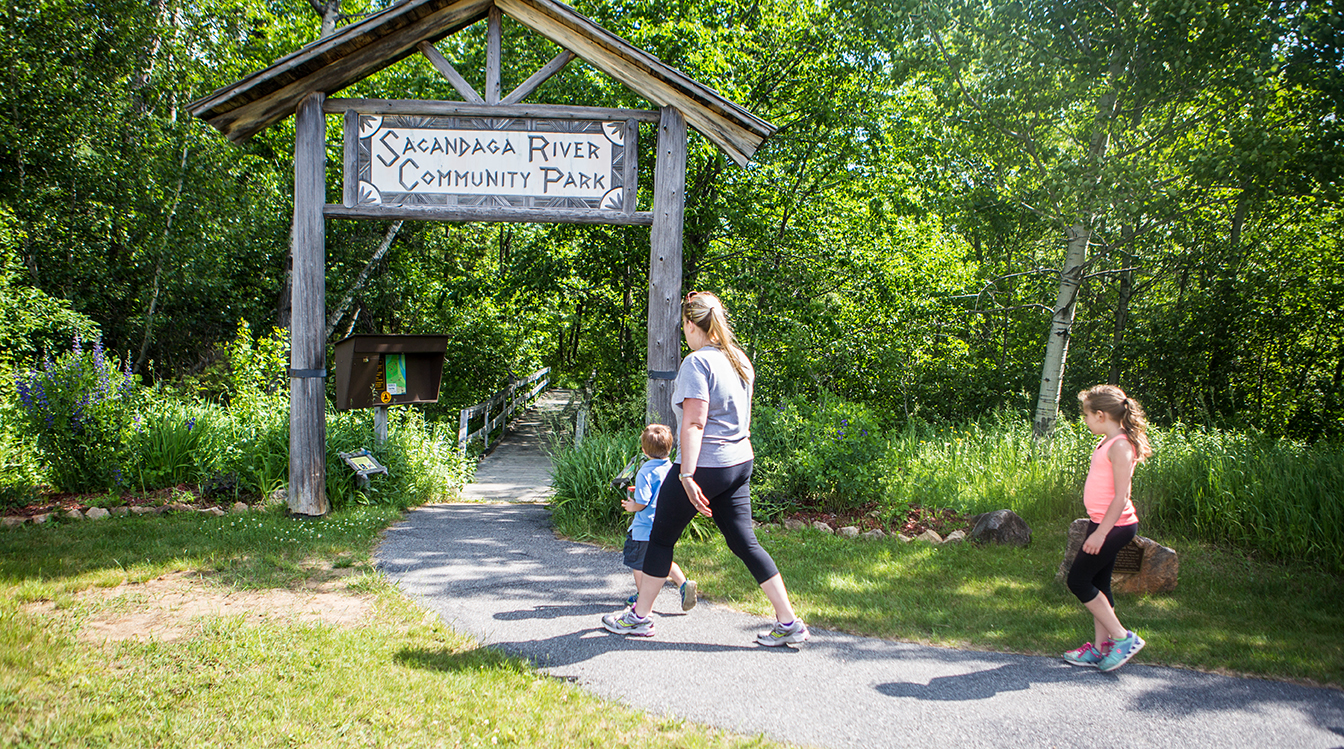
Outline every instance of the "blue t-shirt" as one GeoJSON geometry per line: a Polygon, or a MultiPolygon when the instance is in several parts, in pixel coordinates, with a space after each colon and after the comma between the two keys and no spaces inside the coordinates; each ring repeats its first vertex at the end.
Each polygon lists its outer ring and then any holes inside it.
{"type": "Polygon", "coordinates": [[[635,503],[646,505],[644,509],[635,514],[630,527],[631,538],[636,541],[648,541],[653,523],[658,492],[672,464],[668,458],[649,459],[642,465],[636,474],[632,499],[635,503]]]}

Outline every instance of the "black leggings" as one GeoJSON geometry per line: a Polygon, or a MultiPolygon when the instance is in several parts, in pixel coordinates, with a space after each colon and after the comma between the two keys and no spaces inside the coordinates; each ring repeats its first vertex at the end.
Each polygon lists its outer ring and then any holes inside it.
{"type": "MultiPolygon", "coordinates": [[[[694,479],[706,496],[715,523],[723,535],[730,551],[743,561],[759,585],[778,574],[778,569],[770,556],[760,545],[753,531],[750,498],[750,482],[753,460],[741,464],[725,467],[699,467],[694,474],[694,479]]],[[[673,560],[673,548],[686,527],[697,513],[679,479],[675,478],[680,472],[681,464],[675,464],[660,488],[654,520],[643,568],[644,573],[653,577],[667,577],[673,560]]]]}
{"type": "MultiPolygon", "coordinates": [[[[1111,590],[1111,581],[1114,564],[1119,551],[1134,539],[1137,533],[1138,523],[1121,526],[1114,526],[1108,534],[1098,554],[1089,554],[1080,548],[1072,564],[1068,577],[1068,587],[1081,602],[1086,604],[1092,601],[1099,592],[1105,595],[1109,603],[1114,607],[1114,600],[1111,590]]],[[[1090,521],[1084,540],[1092,535],[1100,525],[1090,521]]]]}

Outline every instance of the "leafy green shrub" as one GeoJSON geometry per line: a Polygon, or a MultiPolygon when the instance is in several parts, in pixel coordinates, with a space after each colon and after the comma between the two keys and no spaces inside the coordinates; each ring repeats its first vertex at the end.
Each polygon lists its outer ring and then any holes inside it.
{"type": "Polygon", "coordinates": [[[754,492],[758,498],[754,508],[757,516],[768,516],[791,507],[832,512],[857,509],[886,497],[883,461],[888,449],[888,442],[881,422],[866,406],[825,396],[818,403],[796,396],[774,409],[757,408],[753,415],[752,441],[756,456],[753,478],[754,492]]]}
{"type": "Polygon", "coordinates": [[[88,491],[128,486],[128,472],[134,470],[134,453],[125,449],[136,407],[137,388],[129,371],[119,372],[116,363],[107,358],[99,340],[87,351],[77,337],[72,350],[40,369],[18,374],[15,386],[25,429],[36,441],[47,478],[59,489],[69,491],[88,491]]]}
{"type": "Polygon", "coordinates": [[[327,496],[334,509],[355,504],[387,504],[403,508],[429,501],[439,501],[454,498],[462,486],[469,481],[475,463],[456,449],[456,431],[446,424],[427,424],[419,410],[411,408],[389,409],[388,439],[377,445],[374,435],[373,411],[367,409],[327,414],[327,496]],[[360,487],[354,475],[339,456],[341,452],[352,452],[367,447],[378,462],[388,468],[388,473],[371,476],[367,487],[360,487]]]}
{"type": "Polygon", "coordinates": [[[22,438],[18,430],[19,412],[9,393],[0,404],[0,510],[10,507],[24,505],[32,499],[41,481],[40,469],[32,440],[22,438]]]}

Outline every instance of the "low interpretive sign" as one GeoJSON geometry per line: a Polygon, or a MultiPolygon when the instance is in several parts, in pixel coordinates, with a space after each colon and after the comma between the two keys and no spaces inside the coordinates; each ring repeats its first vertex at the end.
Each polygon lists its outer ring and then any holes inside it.
{"type": "Polygon", "coordinates": [[[1118,551],[1113,569],[1114,573],[1129,574],[1139,574],[1142,568],[1143,548],[1135,542],[1131,542],[1118,551]]]}
{"type": "Polygon", "coordinates": [[[460,207],[625,211],[634,194],[626,195],[626,159],[635,159],[634,148],[626,148],[627,123],[623,121],[360,114],[354,176],[357,181],[356,206],[460,207]]]}

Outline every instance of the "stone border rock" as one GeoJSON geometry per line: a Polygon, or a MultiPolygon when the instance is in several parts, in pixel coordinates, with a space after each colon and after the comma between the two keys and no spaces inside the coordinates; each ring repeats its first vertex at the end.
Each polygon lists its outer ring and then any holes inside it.
{"type": "Polygon", "coordinates": [[[72,522],[87,520],[103,520],[113,517],[124,517],[134,515],[156,515],[166,513],[196,513],[217,517],[222,517],[230,513],[240,513],[265,510],[266,506],[261,504],[253,505],[238,501],[226,512],[223,508],[216,506],[197,506],[180,503],[172,503],[165,505],[149,505],[119,506],[108,509],[99,507],[73,508],[58,512],[43,513],[31,516],[0,516],[0,527],[15,528],[29,524],[36,525],[43,525],[54,519],[72,522]]]}
{"type": "Polygon", "coordinates": [[[894,538],[903,543],[907,543],[918,540],[936,545],[961,543],[969,536],[963,531],[957,529],[944,538],[931,529],[916,537],[908,536],[900,533],[890,534],[880,529],[873,529],[862,533],[857,526],[847,526],[837,529],[822,521],[816,521],[810,524],[794,519],[787,519],[780,523],[761,523],[753,520],[753,528],[766,533],[782,530],[800,530],[811,529],[833,535],[837,535],[847,538],[861,538],[865,540],[874,540],[886,538],[894,538]]]}

